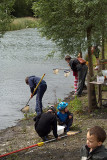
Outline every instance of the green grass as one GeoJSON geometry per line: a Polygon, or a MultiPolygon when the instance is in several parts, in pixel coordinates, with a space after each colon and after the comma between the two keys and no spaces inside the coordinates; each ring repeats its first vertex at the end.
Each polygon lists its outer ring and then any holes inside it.
{"type": "Polygon", "coordinates": [[[31,17],[25,17],[21,18],[18,18],[12,19],[12,21],[8,28],[8,31],[12,31],[17,30],[28,28],[36,28],[36,27],[38,23],[38,19],[31,17]]]}

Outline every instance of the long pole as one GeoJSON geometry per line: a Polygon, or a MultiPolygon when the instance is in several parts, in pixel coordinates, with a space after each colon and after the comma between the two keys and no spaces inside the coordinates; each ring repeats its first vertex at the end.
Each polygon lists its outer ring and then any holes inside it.
{"type": "MultiPolygon", "coordinates": [[[[43,142],[38,143],[24,148],[14,151],[1,155],[0,154],[0,158],[3,157],[10,155],[14,153],[16,153],[24,150],[38,146],[41,146],[45,144],[46,143],[48,143],[56,140],[56,138],[43,142]]],[[[63,135],[65,136],[61,136],[60,138],[63,138],[69,135],[63,135]]]]}

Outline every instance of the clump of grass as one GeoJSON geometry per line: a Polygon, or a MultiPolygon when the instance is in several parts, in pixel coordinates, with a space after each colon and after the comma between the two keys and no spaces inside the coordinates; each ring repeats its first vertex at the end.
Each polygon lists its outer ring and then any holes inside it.
{"type": "Polygon", "coordinates": [[[11,23],[8,28],[8,31],[12,31],[17,30],[28,28],[33,28],[37,27],[38,21],[38,19],[30,17],[26,17],[22,18],[17,18],[13,19],[11,23]]]}
{"type": "Polygon", "coordinates": [[[69,106],[69,110],[71,110],[73,112],[78,113],[82,113],[83,111],[82,102],[77,98],[79,97],[75,96],[74,100],[70,101],[68,108],[69,106]]]}

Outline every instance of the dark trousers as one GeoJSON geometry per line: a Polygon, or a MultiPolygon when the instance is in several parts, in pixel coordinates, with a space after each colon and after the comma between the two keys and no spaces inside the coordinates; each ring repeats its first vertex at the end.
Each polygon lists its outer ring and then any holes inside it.
{"type": "Polygon", "coordinates": [[[38,115],[42,113],[42,106],[43,108],[42,103],[42,99],[45,92],[47,88],[47,85],[45,84],[41,84],[43,85],[40,85],[37,92],[36,101],[36,105],[35,110],[37,114],[38,115]]]}
{"type": "Polygon", "coordinates": [[[73,120],[73,116],[71,119],[67,119],[65,123],[66,125],[66,129],[65,127],[66,131],[69,131],[70,126],[72,126],[73,120]]]}
{"type": "Polygon", "coordinates": [[[85,84],[85,80],[87,73],[88,69],[87,65],[84,64],[84,66],[83,64],[81,70],[78,71],[78,82],[77,95],[81,95],[85,84]]]}

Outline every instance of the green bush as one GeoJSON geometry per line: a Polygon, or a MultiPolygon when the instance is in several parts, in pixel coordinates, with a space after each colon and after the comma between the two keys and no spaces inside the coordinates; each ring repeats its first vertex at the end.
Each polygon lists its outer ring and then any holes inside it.
{"type": "Polygon", "coordinates": [[[69,106],[69,110],[71,110],[71,112],[79,113],[83,112],[82,102],[76,97],[78,96],[75,96],[74,100],[70,101],[68,108],[69,106]]]}

